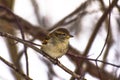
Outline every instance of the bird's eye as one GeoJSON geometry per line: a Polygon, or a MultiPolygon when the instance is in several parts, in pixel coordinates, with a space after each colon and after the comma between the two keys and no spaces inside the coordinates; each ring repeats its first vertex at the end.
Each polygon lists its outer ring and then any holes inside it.
{"type": "Polygon", "coordinates": [[[56,34],[55,35],[60,37],[61,38],[67,37],[66,36],[66,34],[62,32],[56,32],[56,34]]]}
{"type": "Polygon", "coordinates": [[[62,34],[56,33],[54,34],[57,36],[61,35],[62,34]]]}
{"type": "Polygon", "coordinates": [[[67,35],[63,33],[62,35],[65,36],[67,35]]]}

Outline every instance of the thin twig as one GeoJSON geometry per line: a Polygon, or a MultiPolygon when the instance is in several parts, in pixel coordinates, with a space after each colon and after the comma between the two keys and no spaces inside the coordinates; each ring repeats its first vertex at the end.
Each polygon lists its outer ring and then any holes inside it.
{"type": "Polygon", "coordinates": [[[86,8],[86,7],[90,1],[91,0],[88,0],[83,3],[81,4],[83,5],[81,5],[75,10],[71,13],[65,17],[57,23],[50,29],[48,30],[50,31],[58,27],[59,27],[64,24],[65,20],[66,20],[74,15],[78,14],[79,12],[85,8],[86,8]]]}
{"type": "MultiPolygon", "coordinates": [[[[106,39],[102,49],[100,53],[96,59],[97,61],[98,59],[102,54],[108,41],[110,30],[110,12],[108,13],[109,15],[109,21],[108,25],[109,23],[108,27],[106,39]]],[[[102,77],[100,72],[101,72],[98,66],[98,64],[96,60],[96,65],[98,69],[99,78],[102,80],[102,77]]],[[[110,0],[109,1],[109,7],[110,5],[110,0]]]]}
{"type": "Polygon", "coordinates": [[[76,78],[80,78],[80,75],[77,74],[72,71],[63,65],[57,60],[52,58],[48,55],[42,51],[38,48],[32,45],[26,41],[19,38],[11,35],[7,33],[1,32],[0,31],[0,36],[2,36],[8,38],[13,39],[27,46],[40,53],[48,59],[53,63],[57,65],[65,71],[70,74],[74,77],[76,78]]]}
{"type": "Polygon", "coordinates": [[[104,64],[106,64],[116,67],[120,68],[120,65],[116,65],[111,63],[100,60],[96,59],[98,60],[89,58],[82,56],[77,55],[69,53],[66,55],[72,56],[79,59],[83,59],[85,62],[87,60],[100,62],[104,64]]]}
{"type": "Polygon", "coordinates": [[[86,56],[88,54],[92,44],[93,43],[98,31],[99,31],[100,28],[103,22],[106,18],[108,14],[112,11],[113,7],[116,5],[118,0],[113,0],[112,4],[109,6],[109,7],[104,13],[101,17],[96,25],[94,30],[90,38],[84,53],[83,55],[86,56]]]}
{"type": "MultiPolygon", "coordinates": [[[[41,19],[40,15],[39,8],[38,4],[36,0],[31,0],[32,5],[34,10],[35,16],[37,20],[37,22],[40,24],[38,25],[42,25],[41,19]]],[[[45,25],[44,27],[46,27],[45,25]]]]}
{"type": "MultiPolygon", "coordinates": [[[[17,16],[9,9],[4,6],[0,5],[0,8],[7,11],[9,13],[14,17],[15,21],[16,24],[19,29],[23,40],[25,40],[24,32],[22,27],[22,23],[21,25],[20,22],[17,16]]],[[[26,70],[28,77],[29,75],[29,67],[28,58],[27,49],[26,45],[22,44],[24,45],[24,49],[26,62],[26,70]]]]}
{"type": "Polygon", "coordinates": [[[24,78],[27,80],[33,80],[31,78],[23,73],[12,64],[10,63],[0,56],[0,60],[6,64],[7,65],[14,70],[24,78]]]}

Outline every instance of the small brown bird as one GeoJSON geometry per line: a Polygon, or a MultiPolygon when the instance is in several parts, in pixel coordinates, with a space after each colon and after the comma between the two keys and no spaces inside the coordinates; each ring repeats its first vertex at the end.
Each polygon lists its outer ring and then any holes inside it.
{"type": "Polygon", "coordinates": [[[63,28],[59,28],[53,31],[54,32],[49,33],[45,40],[43,42],[41,48],[42,51],[46,53],[53,58],[56,59],[64,55],[67,51],[69,47],[69,41],[70,37],[74,37],[71,35],[70,35],[69,31],[67,29],[63,28]]]}

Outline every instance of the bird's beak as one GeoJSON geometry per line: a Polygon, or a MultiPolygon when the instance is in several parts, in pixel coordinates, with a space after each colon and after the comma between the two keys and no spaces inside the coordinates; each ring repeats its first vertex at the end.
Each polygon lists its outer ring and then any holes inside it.
{"type": "Polygon", "coordinates": [[[70,35],[70,37],[73,37],[73,35],[70,35]]]}
{"type": "Polygon", "coordinates": [[[72,35],[69,35],[65,37],[68,38],[68,39],[74,37],[72,35]]]}

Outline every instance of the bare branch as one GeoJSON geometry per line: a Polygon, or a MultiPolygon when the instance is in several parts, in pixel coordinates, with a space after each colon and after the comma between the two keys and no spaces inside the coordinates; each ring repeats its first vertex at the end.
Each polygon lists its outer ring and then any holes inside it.
{"type": "Polygon", "coordinates": [[[6,37],[12,39],[13,39],[21,43],[22,43],[27,46],[31,48],[40,53],[47,58],[53,63],[57,65],[65,71],[70,74],[74,77],[76,78],[80,78],[80,75],[77,74],[72,71],[63,65],[56,59],[51,58],[51,57],[42,51],[38,48],[34,46],[29,43],[28,42],[16,37],[6,33],[2,32],[0,32],[0,36],[6,37]]]}
{"type": "Polygon", "coordinates": [[[27,80],[32,80],[32,79],[23,73],[12,64],[10,63],[0,56],[0,60],[2,61],[11,68],[19,74],[24,78],[27,80]]]}

